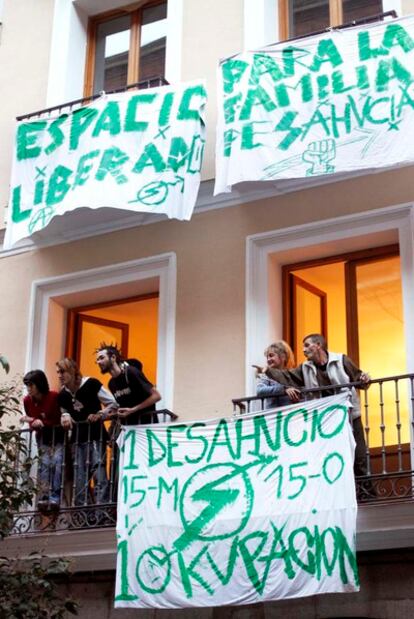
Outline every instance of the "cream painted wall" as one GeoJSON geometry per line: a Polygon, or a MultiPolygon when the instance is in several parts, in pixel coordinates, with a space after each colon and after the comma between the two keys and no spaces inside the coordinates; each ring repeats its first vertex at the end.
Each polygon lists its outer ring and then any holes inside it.
{"type": "Polygon", "coordinates": [[[33,252],[9,257],[0,261],[0,287],[3,292],[0,298],[2,352],[8,355],[14,372],[24,371],[31,280],[173,251],[177,254],[177,304],[175,377],[173,409],[184,418],[215,416],[231,412],[230,398],[244,396],[245,330],[245,251],[247,235],[412,201],[414,197],[411,170],[402,169],[379,175],[363,177],[245,205],[201,213],[190,222],[167,221],[33,252]]]}
{"type": "Polygon", "coordinates": [[[7,205],[11,168],[15,116],[45,108],[50,43],[54,0],[4,0],[3,21],[0,44],[0,82],[1,86],[0,131],[1,144],[0,155],[0,230],[3,226],[4,209],[7,205]]]}
{"type": "Polygon", "coordinates": [[[402,14],[403,15],[407,15],[413,13],[414,13],[414,0],[401,0],[402,14]]]}
{"type": "Polygon", "coordinates": [[[233,54],[240,52],[243,48],[243,0],[184,0],[183,13],[184,17],[183,30],[182,71],[183,80],[205,79],[207,83],[208,100],[206,118],[206,147],[202,175],[203,180],[214,177],[214,155],[217,99],[216,101],[216,74],[219,60],[233,54]]]}
{"type": "Polygon", "coordinates": [[[53,300],[50,300],[49,304],[48,323],[49,326],[46,347],[46,366],[44,369],[48,378],[51,388],[58,390],[60,387],[56,372],[56,368],[55,363],[63,356],[62,353],[65,342],[65,334],[62,330],[62,327],[65,323],[65,311],[63,307],[53,300]]]}

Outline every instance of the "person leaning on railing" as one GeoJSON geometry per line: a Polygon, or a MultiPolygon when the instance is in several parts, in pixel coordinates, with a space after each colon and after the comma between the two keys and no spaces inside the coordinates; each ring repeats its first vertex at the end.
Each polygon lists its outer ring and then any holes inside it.
{"type": "Polygon", "coordinates": [[[266,375],[266,369],[282,370],[294,368],[295,364],[293,352],[287,342],[281,340],[271,344],[265,349],[264,353],[267,363],[267,367],[252,366],[256,368],[256,392],[258,397],[265,398],[263,404],[265,409],[288,405],[299,400],[300,393],[296,388],[281,383],[266,375]]]}
{"type": "Polygon", "coordinates": [[[117,405],[112,395],[105,389],[100,381],[94,378],[82,377],[76,362],[69,358],[65,358],[56,363],[57,371],[62,388],[58,397],[61,414],[61,422],[64,430],[71,430],[70,439],[75,478],[74,483],[74,496],[73,501],[76,506],[85,505],[90,501],[90,490],[89,483],[93,478],[94,484],[93,492],[95,503],[100,504],[108,502],[109,498],[109,484],[106,472],[106,449],[109,437],[103,421],[109,418],[117,410],[117,405]]]}
{"type": "MultiPolygon", "coordinates": [[[[294,369],[282,371],[268,368],[266,374],[271,378],[283,383],[296,387],[315,388],[343,384],[351,382],[360,382],[362,386],[369,387],[370,376],[358,368],[347,355],[335,353],[328,351],[325,337],[320,334],[310,334],[303,339],[303,352],[307,360],[294,369]]],[[[351,402],[352,408],[351,413],[353,433],[356,442],[354,466],[354,476],[362,476],[367,475],[366,444],[361,418],[359,398],[354,386],[351,391],[351,402]]],[[[325,389],[315,393],[315,397],[325,397],[334,393],[334,391],[325,389]]]]}
{"type": "Polygon", "coordinates": [[[24,398],[23,403],[26,415],[21,420],[29,423],[30,429],[36,432],[36,437],[39,454],[39,495],[38,506],[39,510],[54,509],[59,509],[61,488],[63,456],[64,431],[60,426],[60,412],[57,392],[50,390],[46,374],[41,370],[34,370],[25,374],[23,381],[28,393],[24,398]]]}

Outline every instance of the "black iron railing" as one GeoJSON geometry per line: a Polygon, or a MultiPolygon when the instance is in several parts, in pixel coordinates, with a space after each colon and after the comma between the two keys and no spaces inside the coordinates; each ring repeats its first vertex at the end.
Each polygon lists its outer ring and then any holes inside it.
{"type": "MultiPolygon", "coordinates": [[[[372,503],[413,500],[414,473],[411,455],[411,445],[414,434],[414,373],[370,380],[369,387],[360,383],[351,383],[307,389],[300,389],[301,399],[305,400],[331,395],[345,389],[354,388],[359,392],[361,417],[365,441],[365,475],[356,475],[357,495],[359,502],[372,503]]],[[[270,398],[253,396],[233,399],[233,410],[235,415],[271,409],[270,398]]]]}
{"type": "MultiPolygon", "coordinates": [[[[103,93],[97,93],[97,94],[63,103],[58,105],[15,117],[17,121],[25,120],[38,117],[47,116],[53,112],[63,113],[67,113],[84,106],[96,99],[100,97],[103,93]]],[[[138,90],[151,88],[165,85],[169,85],[163,76],[155,76],[154,77],[150,77],[145,80],[128,85],[122,88],[106,92],[108,95],[127,91],[133,89],[138,89],[138,90]]]]}
{"type": "MultiPolygon", "coordinates": [[[[88,529],[99,527],[113,527],[116,523],[116,507],[118,480],[118,449],[116,440],[121,430],[119,422],[74,423],[72,431],[66,432],[61,426],[34,431],[27,429],[20,430],[26,439],[26,451],[15,464],[23,470],[23,458],[33,458],[35,462],[31,475],[36,481],[37,492],[31,503],[26,505],[25,509],[16,514],[12,534],[33,534],[47,531],[88,529]]],[[[161,421],[175,420],[177,416],[167,409],[153,413],[154,420],[161,421]]]]}
{"type": "MultiPolygon", "coordinates": [[[[115,526],[118,473],[118,458],[116,440],[119,427],[106,422],[107,428],[101,425],[99,433],[92,435],[90,424],[78,424],[79,431],[73,430],[71,435],[59,428],[55,428],[48,440],[42,443],[37,433],[26,430],[29,455],[38,454],[36,470],[32,470],[32,476],[38,480],[38,492],[32,503],[27,505],[25,510],[16,514],[13,534],[33,534],[68,529],[75,530],[115,526]]],[[[303,400],[330,395],[343,389],[356,388],[359,394],[364,445],[362,457],[364,461],[365,474],[356,476],[357,496],[360,503],[373,505],[413,500],[414,471],[411,461],[411,439],[414,429],[414,373],[371,380],[368,388],[358,383],[352,383],[301,390],[301,396],[303,400]]],[[[267,398],[254,396],[234,399],[233,406],[235,415],[268,410],[271,403],[267,398]]],[[[176,417],[169,411],[160,411],[161,422],[176,417]]]]}

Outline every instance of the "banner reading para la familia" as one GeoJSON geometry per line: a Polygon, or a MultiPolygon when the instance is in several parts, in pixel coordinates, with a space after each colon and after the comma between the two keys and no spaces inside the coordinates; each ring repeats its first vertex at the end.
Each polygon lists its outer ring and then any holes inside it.
{"type": "Polygon", "coordinates": [[[230,191],[231,186],[242,181],[271,181],[343,173],[358,170],[371,170],[407,164],[414,162],[414,17],[407,18],[333,31],[325,34],[273,45],[257,51],[243,53],[223,61],[219,69],[219,112],[216,159],[216,193],[230,191]]]}
{"type": "Polygon", "coordinates": [[[69,113],[21,121],[17,125],[15,152],[12,169],[11,190],[8,221],[4,246],[8,249],[19,240],[45,228],[53,217],[81,207],[97,208],[108,207],[141,212],[163,213],[171,218],[190,219],[197,197],[205,139],[203,114],[206,98],[204,84],[197,82],[172,87],[166,86],[140,91],[133,91],[103,96],[86,106],[69,113]]]}
{"type": "Polygon", "coordinates": [[[359,587],[355,550],[356,502],[353,469],[354,440],[348,417],[347,393],[271,411],[230,418],[142,427],[126,428],[120,439],[120,470],[117,531],[118,547],[115,607],[166,608],[248,604],[260,601],[299,597],[322,593],[358,591],[359,587]]]}

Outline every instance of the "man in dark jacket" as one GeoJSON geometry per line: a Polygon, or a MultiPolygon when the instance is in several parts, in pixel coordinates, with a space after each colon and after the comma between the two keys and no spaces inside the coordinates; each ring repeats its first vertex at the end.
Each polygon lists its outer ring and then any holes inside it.
{"type": "Polygon", "coordinates": [[[155,404],[161,399],[161,395],[138,367],[133,366],[123,361],[119,351],[116,346],[108,345],[102,343],[96,354],[96,361],[102,374],[109,373],[111,377],[108,386],[119,406],[118,411],[118,417],[123,425],[147,424],[156,421],[155,404]]]}

